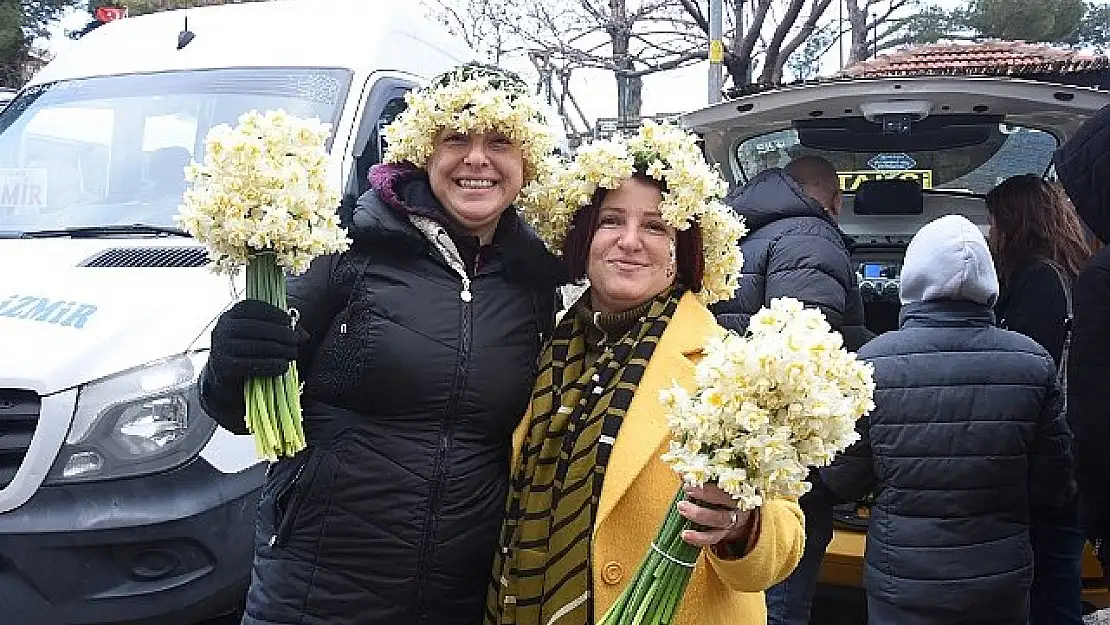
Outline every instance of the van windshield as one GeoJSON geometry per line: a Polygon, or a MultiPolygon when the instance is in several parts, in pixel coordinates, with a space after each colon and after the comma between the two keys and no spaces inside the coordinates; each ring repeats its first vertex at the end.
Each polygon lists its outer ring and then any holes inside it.
{"type": "Polygon", "coordinates": [[[184,168],[192,160],[202,161],[205,136],[211,127],[221,124],[234,125],[240,115],[252,109],[282,109],[294,116],[317,118],[335,125],[351,81],[350,72],[342,69],[290,68],[252,68],[170,72],[102,77],[56,82],[26,89],[0,113],[0,233],[10,236],[36,230],[140,224],[170,227],[174,222],[185,189],[184,168]]]}

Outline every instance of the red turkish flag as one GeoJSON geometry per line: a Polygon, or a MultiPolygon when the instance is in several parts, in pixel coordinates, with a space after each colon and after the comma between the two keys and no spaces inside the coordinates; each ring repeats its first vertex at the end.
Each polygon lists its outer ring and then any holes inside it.
{"type": "Polygon", "coordinates": [[[102,23],[107,23],[119,19],[127,17],[127,9],[124,7],[119,7],[101,6],[96,9],[95,14],[96,20],[102,23]]]}

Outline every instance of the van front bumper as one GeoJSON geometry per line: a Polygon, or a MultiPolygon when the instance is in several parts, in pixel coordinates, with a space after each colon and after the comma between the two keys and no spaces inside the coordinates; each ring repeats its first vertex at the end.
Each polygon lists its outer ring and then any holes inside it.
{"type": "Polygon", "coordinates": [[[254,520],[260,491],[265,478],[265,464],[258,464],[236,474],[223,474],[198,457],[181,468],[161,474],[128,479],[40,488],[28,502],[0,517],[0,622],[11,625],[187,624],[235,609],[243,598],[249,577],[252,554],[254,520]]]}

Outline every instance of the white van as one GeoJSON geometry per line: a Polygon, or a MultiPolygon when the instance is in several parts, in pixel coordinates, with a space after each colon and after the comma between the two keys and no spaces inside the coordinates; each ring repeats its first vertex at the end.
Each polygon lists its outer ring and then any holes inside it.
{"type": "Polygon", "coordinates": [[[335,124],[331,149],[334,187],[354,195],[367,190],[367,170],[380,158],[382,126],[402,108],[405,92],[452,65],[474,59],[472,51],[402,3],[366,0],[279,0],[191,9],[118,20],[92,31],[43,69],[0,114],[0,582],[0,622],[10,625],[121,623],[189,623],[237,608],[248,582],[255,510],[267,467],[256,459],[252,439],[223,431],[197,406],[193,387],[207,355],[210,325],[241,293],[241,286],[207,270],[205,249],[174,226],[189,159],[201,159],[206,131],[251,109],[281,109],[335,124]]]}

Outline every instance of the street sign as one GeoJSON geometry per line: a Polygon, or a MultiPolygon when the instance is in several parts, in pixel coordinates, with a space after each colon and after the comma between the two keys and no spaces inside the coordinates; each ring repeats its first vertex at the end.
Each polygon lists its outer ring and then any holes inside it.
{"type": "Polygon", "coordinates": [[[95,20],[102,23],[106,23],[127,17],[127,7],[100,6],[95,11],[95,20]]]}
{"type": "Polygon", "coordinates": [[[657,114],[650,116],[645,116],[623,120],[619,118],[598,118],[594,126],[594,131],[593,135],[595,139],[607,139],[618,133],[625,133],[632,134],[641,126],[644,121],[651,120],[661,124],[677,124],[681,114],[657,114]]]}

